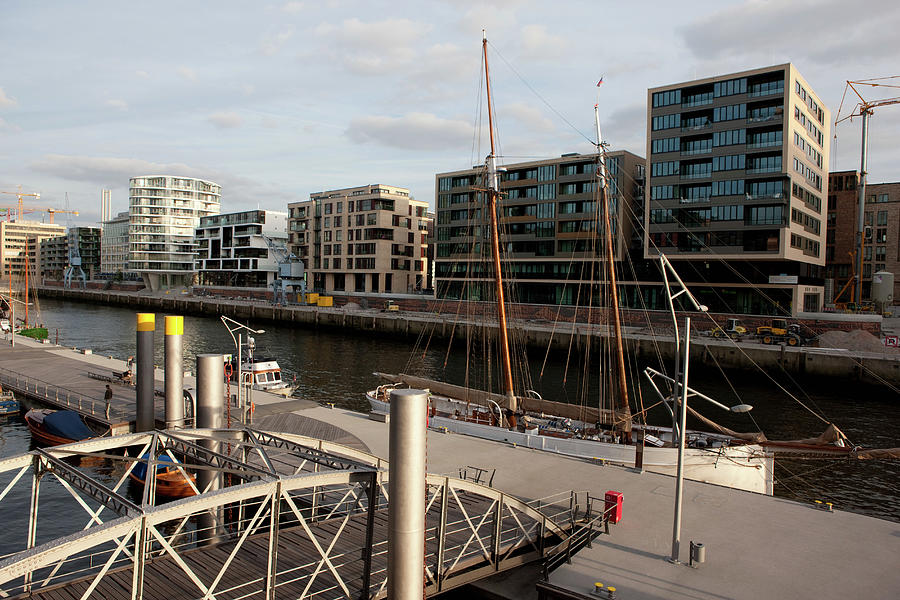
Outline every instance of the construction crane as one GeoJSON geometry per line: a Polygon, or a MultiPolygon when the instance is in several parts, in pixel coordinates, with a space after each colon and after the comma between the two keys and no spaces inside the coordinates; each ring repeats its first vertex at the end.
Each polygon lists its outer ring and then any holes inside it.
{"type": "Polygon", "coordinates": [[[17,195],[17,206],[0,206],[0,211],[5,211],[5,215],[8,221],[10,220],[12,211],[16,210],[16,220],[22,220],[25,214],[35,212],[45,212],[49,214],[49,224],[54,224],[54,215],[58,213],[62,214],[67,213],[75,216],[79,215],[78,211],[73,211],[60,209],[49,207],[40,207],[24,206],[24,198],[29,197],[40,198],[40,193],[25,193],[20,190],[16,192],[0,191],[0,194],[17,195]]]}
{"type": "Polygon", "coordinates": [[[856,86],[865,86],[885,88],[900,89],[900,85],[893,83],[880,83],[889,80],[899,80],[900,76],[887,77],[853,81],[846,81],[846,85],[835,123],[835,128],[839,123],[857,116],[862,116],[862,132],[860,178],[858,189],[858,215],[856,236],[854,268],[855,285],[854,294],[854,301],[857,307],[861,305],[862,295],[863,256],[865,208],[865,196],[867,164],[868,118],[872,113],[874,108],[896,104],[900,104],[900,96],[871,101],[867,101],[859,91],[856,86]],[[848,114],[841,116],[848,90],[852,90],[855,95],[859,98],[859,102],[849,110],[848,114]]]}

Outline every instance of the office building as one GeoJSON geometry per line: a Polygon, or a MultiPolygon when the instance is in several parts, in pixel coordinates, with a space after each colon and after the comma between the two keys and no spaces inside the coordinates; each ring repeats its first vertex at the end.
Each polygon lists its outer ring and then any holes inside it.
{"type": "Polygon", "coordinates": [[[427,249],[428,203],[411,198],[408,189],[393,186],[373,184],[364,186],[312,193],[309,200],[289,204],[289,232],[291,249],[306,265],[309,291],[325,292],[415,293],[425,289],[428,269],[427,249]]]}
{"type": "Polygon", "coordinates": [[[278,273],[278,262],[287,250],[287,213],[263,210],[252,210],[242,212],[213,215],[200,218],[200,225],[196,230],[197,253],[196,266],[200,285],[263,288],[269,287],[278,273]]]}
{"type": "Polygon", "coordinates": [[[59,235],[42,239],[38,242],[39,254],[39,258],[37,270],[41,279],[58,280],[62,280],[64,272],[68,264],[68,235],[59,235]]]}
{"type": "Polygon", "coordinates": [[[100,215],[100,222],[110,221],[111,216],[111,190],[101,190],[100,215]]]}
{"type": "Polygon", "coordinates": [[[28,264],[30,277],[40,272],[40,242],[45,239],[66,235],[65,226],[27,221],[0,221],[0,266],[5,277],[11,273],[13,277],[25,275],[25,265],[28,264]]]}
{"type": "Polygon", "coordinates": [[[825,216],[830,133],[830,112],[791,63],[648,89],[647,108],[647,198],[645,214],[645,257],[651,258],[665,252],[711,310],[764,314],[820,310],[824,302],[825,216]]]}
{"type": "Polygon", "coordinates": [[[129,270],[138,272],[147,288],[153,291],[192,284],[194,272],[195,231],[202,217],[219,213],[221,188],[214,182],[192,178],[158,175],[147,175],[130,179],[129,210],[129,270]]]}
{"type": "Polygon", "coordinates": [[[105,278],[122,277],[128,270],[129,248],[129,227],[130,219],[128,210],[119,213],[113,218],[102,222],[100,272],[105,278]]]}
{"type": "MultiPolygon", "coordinates": [[[[597,259],[606,251],[598,242],[598,218],[602,213],[598,204],[597,175],[598,155],[572,153],[556,158],[504,165],[501,178],[500,224],[505,279],[516,284],[514,301],[557,305],[598,304],[601,296],[594,293],[596,283],[606,277],[597,259]]],[[[436,174],[436,214],[435,290],[438,298],[485,300],[493,297],[489,214],[485,209],[486,168],[480,167],[436,174]]],[[[608,152],[607,165],[610,179],[611,225],[614,237],[614,259],[623,262],[635,249],[641,259],[635,215],[642,215],[644,159],[628,151],[608,152]]]]}
{"type": "MultiPolygon", "coordinates": [[[[854,262],[858,214],[858,195],[859,173],[855,170],[830,173],[827,213],[826,274],[830,293],[825,302],[853,302],[851,287],[847,285],[854,273],[854,262]]],[[[872,300],[871,290],[873,275],[881,271],[887,271],[895,275],[894,297],[899,299],[900,287],[900,182],[867,184],[865,205],[862,286],[862,301],[872,300]]]]}

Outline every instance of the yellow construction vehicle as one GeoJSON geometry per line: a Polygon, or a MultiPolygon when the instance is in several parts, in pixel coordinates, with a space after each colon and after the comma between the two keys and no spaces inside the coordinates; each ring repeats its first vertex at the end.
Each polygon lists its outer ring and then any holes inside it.
{"type": "Polygon", "coordinates": [[[800,332],[800,326],[796,324],[788,325],[785,319],[773,319],[771,326],[763,326],[757,327],[756,334],[763,344],[769,344],[784,343],[790,346],[800,346],[806,341],[800,332]]]}
{"type": "Polygon", "coordinates": [[[720,326],[715,327],[710,333],[711,337],[720,338],[727,337],[735,340],[739,340],[749,332],[744,326],[740,324],[740,320],[735,318],[728,318],[724,327],[720,326]]]}

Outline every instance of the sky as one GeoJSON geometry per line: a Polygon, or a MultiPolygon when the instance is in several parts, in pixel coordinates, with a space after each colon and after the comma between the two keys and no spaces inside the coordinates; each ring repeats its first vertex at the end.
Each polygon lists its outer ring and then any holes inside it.
{"type": "MultiPolygon", "coordinates": [[[[488,154],[481,72],[481,32],[486,29],[501,161],[514,162],[592,151],[593,105],[598,101],[604,137],[611,147],[645,156],[647,88],[792,61],[836,117],[846,81],[900,75],[900,46],[892,37],[900,28],[900,4],[892,0],[868,0],[865,12],[842,0],[644,2],[495,0],[491,1],[229,1],[81,2],[4,0],[0,22],[0,191],[42,194],[38,201],[26,197],[26,204],[65,209],[66,193],[77,225],[97,224],[101,189],[112,189],[112,213],[127,210],[129,177],[162,173],[198,177],[222,184],[222,213],[261,208],[280,211],[314,192],[377,183],[408,187],[414,197],[434,203],[434,173],[472,167],[488,154]]],[[[878,108],[870,121],[869,182],[900,181],[896,144],[900,134],[900,105],[878,108]]],[[[834,127],[831,170],[859,169],[861,121],[857,118],[834,127]]],[[[900,88],[862,88],[867,101],[900,95],[900,88]]],[[[0,205],[15,205],[15,195],[2,195],[0,205]]]]}

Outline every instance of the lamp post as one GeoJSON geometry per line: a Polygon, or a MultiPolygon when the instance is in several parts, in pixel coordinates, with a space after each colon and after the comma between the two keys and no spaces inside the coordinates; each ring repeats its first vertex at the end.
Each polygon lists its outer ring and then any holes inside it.
{"type": "Polygon", "coordinates": [[[247,397],[243,403],[241,389],[243,385],[242,374],[242,335],[241,330],[246,330],[251,333],[256,334],[264,334],[265,330],[261,329],[257,330],[253,329],[248,326],[226,316],[222,315],[220,318],[231,336],[236,348],[237,356],[237,380],[238,396],[237,400],[241,413],[241,422],[246,423],[246,404],[249,404],[252,382],[247,391],[247,397]],[[238,332],[236,338],[234,332],[238,332]]]}
{"type": "Polygon", "coordinates": [[[676,392],[672,398],[675,405],[674,413],[677,419],[678,451],[673,531],[671,556],[667,560],[676,564],[680,564],[679,556],[680,552],[684,476],[684,455],[686,444],[686,434],[687,404],[689,393],[704,399],[724,410],[735,413],[746,413],[752,410],[752,406],[745,404],[736,405],[729,408],[713,399],[689,389],[688,382],[691,319],[687,317],[685,321],[682,381],[680,385],[680,398],[676,403],[674,399],[678,397],[678,384],[676,383],[676,392]]]}

